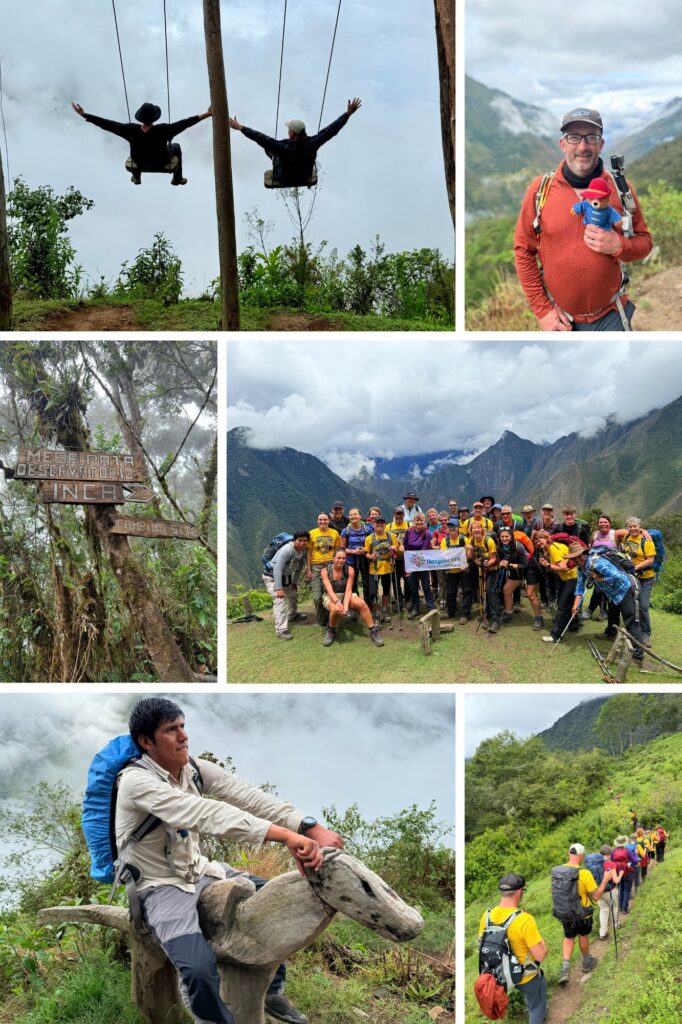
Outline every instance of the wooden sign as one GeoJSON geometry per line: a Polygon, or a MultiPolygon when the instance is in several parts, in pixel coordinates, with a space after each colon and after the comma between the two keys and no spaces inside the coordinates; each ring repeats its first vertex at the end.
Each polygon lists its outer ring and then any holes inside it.
{"type": "Polygon", "coordinates": [[[62,481],[40,481],[40,495],[42,503],[93,504],[122,504],[127,500],[124,495],[124,488],[122,484],[111,484],[95,482],[74,481],[70,482],[62,481]]]}
{"type": "Polygon", "coordinates": [[[122,486],[125,502],[144,503],[149,503],[154,497],[154,491],[148,486],[138,483],[124,484],[122,486]]]}
{"type": "Polygon", "coordinates": [[[67,451],[47,449],[19,449],[15,479],[40,480],[123,482],[141,481],[145,476],[141,460],[133,455],[102,452],[78,451],[67,451]]]}
{"type": "Polygon", "coordinates": [[[182,521],[172,521],[155,518],[147,518],[118,516],[115,525],[108,531],[113,534],[153,538],[171,538],[193,540],[198,538],[200,534],[198,528],[182,521]]]}

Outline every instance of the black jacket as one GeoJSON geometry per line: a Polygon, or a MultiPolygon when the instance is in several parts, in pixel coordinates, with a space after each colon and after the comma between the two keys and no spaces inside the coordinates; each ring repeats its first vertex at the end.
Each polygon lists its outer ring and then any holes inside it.
{"type": "Polygon", "coordinates": [[[336,135],[347,122],[350,115],[346,112],[314,136],[303,135],[299,140],[276,140],[250,128],[243,127],[243,134],[263,148],[268,156],[273,160],[273,181],[285,187],[302,187],[307,185],[313,170],[319,148],[336,135]]]}
{"type": "Polygon", "coordinates": [[[197,115],[172,123],[159,123],[152,125],[149,131],[144,132],[138,123],[120,123],[90,114],[85,114],[85,120],[128,141],[130,145],[131,156],[138,166],[151,168],[162,167],[168,160],[168,143],[172,138],[188,128],[198,123],[200,119],[197,115]]]}

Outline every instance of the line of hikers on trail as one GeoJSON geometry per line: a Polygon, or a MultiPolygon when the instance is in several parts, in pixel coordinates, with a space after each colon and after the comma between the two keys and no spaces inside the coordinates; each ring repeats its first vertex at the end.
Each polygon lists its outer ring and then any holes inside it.
{"type": "MultiPolygon", "coordinates": [[[[86,121],[127,141],[130,147],[130,157],[126,162],[133,184],[141,185],[142,173],[170,173],[172,186],[185,185],[188,179],[183,174],[181,146],[172,140],[188,128],[213,115],[212,105],[204,113],[171,123],[160,123],[161,109],[158,105],[148,102],[143,103],[135,113],[135,122],[117,122],[86,112],[80,103],[72,102],[73,111],[86,121]]],[[[346,111],[331,123],[313,135],[308,135],[305,124],[300,118],[287,121],[288,139],[277,140],[242,124],[234,116],[228,119],[229,127],[240,132],[261,147],[272,162],[272,170],[265,172],[265,187],[294,188],[317,184],[316,161],[318,150],[339,132],[362,104],[359,98],[348,99],[346,111]]]]}
{"type": "Polygon", "coordinates": [[[344,618],[360,619],[367,625],[372,643],[383,646],[378,627],[391,620],[391,603],[410,619],[420,616],[422,595],[427,613],[439,606],[444,615],[466,626],[476,606],[480,625],[492,635],[522,611],[522,594],[527,597],[533,613],[532,630],[545,629],[545,611],[551,615],[551,629],[542,639],[553,646],[594,616],[607,623],[603,636],[615,639],[620,618],[633,639],[635,661],[642,662],[644,649],[651,646],[650,598],[665,553],[661,531],[644,529],[638,517],[629,516],[622,528],[614,528],[610,517],[602,513],[592,531],[573,505],[565,504],[559,520],[551,503],[543,503],[539,516],[532,504],[525,504],[520,515],[488,494],[466,507],[450,498],[447,510],[421,509],[417,492],[409,491],[394,509],[389,523],[379,507],[371,507],[364,519],[357,507],[345,514],[343,501],[334,502],[330,513],[320,512],[314,529],[276,535],[262,553],[263,583],[273,599],[274,630],[279,639],[292,640],[290,625],[308,618],[298,610],[298,586],[304,578],[310,585],[318,624],[325,629],[323,645],[332,645],[338,625],[344,618]],[[410,572],[405,570],[405,552],[455,548],[465,549],[464,567],[410,572]],[[584,601],[588,589],[593,589],[588,603],[584,601]]]}
{"type": "MultiPolygon", "coordinates": [[[[593,939],[604,941],[612,934],[617,958],[617,931],[622,925],[621,918],[629,913],[630,905],[655,864],[663,862],[669,833],[658,822],[653,829],[638,828],[630,836],[618,835],[612,845],[604,844],[596,853],[587,853],[584,845],[575,842],[569,849],[567,862],[551,869],[552,914],[563,927],[562,962],[557,984],[564,986],[570,982],[570,967],[576,939],[580,948],[582,973],[586,974],[597,966],[599,960],[590,954],[590,937],[593,929],[595,905],[599,910],[599,933],[593,939]]],[[[516,988],[523,996],[530,1024],[543,1024],[548,1014],[547,985],[541,964],[547,960],[549,949],[532,914],[520,907],[527,885],[523,875],[510,871],[499,882],[500,904],[483,912],[479,927],[479,974],[474,989],[481,1011],[493,1021],[505,1016],[510,993],[516,988]]]]}

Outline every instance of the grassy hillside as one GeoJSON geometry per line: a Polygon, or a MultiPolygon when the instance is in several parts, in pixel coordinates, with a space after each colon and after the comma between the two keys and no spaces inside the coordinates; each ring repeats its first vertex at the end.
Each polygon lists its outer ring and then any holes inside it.
{"type": "MultiPolygon", "coordinates": [[[[608,780],[623,797],[620,805],[608,796],[605,785],[594,786],[592,801],[580,812],[554,828],[519,829],[512,818],[502,830],[488,830],[466,845],[467,894],[465,955],[467,1008],[472,1020],[481,1020],[471,989],[478,972],[477,933],[482,912],[499,901],[495,881],[506,871],[519,870],[529,882],[522,906],[535,916],[550,951],[544,967],[550,990],[550,1024],[559,1020],[567,1024],[621,1024],[624,1019],[646,1019],[649,1024],[668,1024],[682,1014],[682,991],[679,985],[679,952],[682,942],[682,927],[677,920],[671,920],[670,907],[679,902],[679,887],[682,880],[682,851],[674,838],[682,825],[682,734],[678,733],[630,750],[623,757],[609,763],[608,780]],[[593,950],[604,959],[583,985],[578,984],[579,970],[574,953],[571,981],[565,993],[571,995],[567,1015],[552,1004],[561,963],[562,926],[552,917],[548,873],[552,865],[564,862],[570,842],[580,841],[591,851],[628,829],[627,807],[635,806],[640,819],[649,825],[659,816],[674,839],[663,864],[657,865],[631,905],[633,909],[618,932],[620,960],[616,963],[612,941],[593,943],[593,950]]],[[[511,1024],[525,1020],[515,995],[508,1018],[511,1024]]]]}
{"type": "MultiPolygon", "coordinates": [[[[459,683],[529,683],[534,682],[600,684],[600,672],[583,639],[591,636],[605,655],[612,642],[602,637],[603,623],[587,622],[580,635],[571,634],[569,641],[554,649],[540,641],[541,633],[531,632],[532,619],[528,604],[524,600],[524,611],[494,636],[477,629],[475,619],[466,626],[455,625],[455,631],[433,646],[431,656],[422,655],[416,624],[405,620],[400,631],[398,616],[381,630],[386,645],[380,649],[370,643],[365,627],[356,623],[340,631],[340,638],[329,648],[322,647],[322,632],[315,623],[312,603],[302,605],[309,621],[292,626],[293,641],[284,643],[276,638],[270,612],[260,612],[262,623],[228,624],[228,681],[232,683],[459,683]]],[[[651,611],[656,653],[682,666],[682,636],[679,617],[663,612],[651,611]]],[[[680,683],[681,677],[647,659],[647,673],[630,668],[627,682],[641,687],[656,683],[680,683]]]]}

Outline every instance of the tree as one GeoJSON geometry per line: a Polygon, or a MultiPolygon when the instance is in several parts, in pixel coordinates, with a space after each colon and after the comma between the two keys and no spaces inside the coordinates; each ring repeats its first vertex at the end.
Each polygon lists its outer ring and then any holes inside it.
{"type": "Polygon", "coordinates": [[[0,331],[7,331],[11,330],[12,314],[12,300],[9,245],[7,225],[5,185],[2,159],[0,155],[0,331]]]}
{"type": "Polygon", "coordinates": [[[68,236],[68,222],[93,207],[95,203],[84,196],[71,185],[62,196],[57,195],[51,187],[41,186],[33,190],[18,176],[8,198],[9,232],[9,247],[12,277],[15,291],[22,290],[35,299],[70,298],[79,295],[81,268],[75,264],[75,251],[68,236]]]}
{"type": "Polygon", "coordinates": [[[455,0],[434,0],[435,11],[440,93],[441,127],[446,182],[453,227],[455,223],[455,122],[456,118],[455,105],[455,0]]]}

